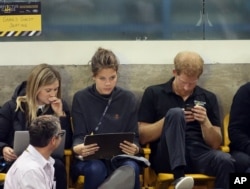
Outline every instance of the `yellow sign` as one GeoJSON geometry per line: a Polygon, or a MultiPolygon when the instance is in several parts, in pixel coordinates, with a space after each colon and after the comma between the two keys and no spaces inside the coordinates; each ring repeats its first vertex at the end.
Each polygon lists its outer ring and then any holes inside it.
{"type": "Polygon", "coordinates": [[[35,2],[37,3],[10,3],[6,4],[4,3],[0,4],[0,37],[9,37],[14,36],[12,37],[21,36],[36,36],[40,35],[42,30],[41,25],[41,11],[40,2],[35,2]]]}

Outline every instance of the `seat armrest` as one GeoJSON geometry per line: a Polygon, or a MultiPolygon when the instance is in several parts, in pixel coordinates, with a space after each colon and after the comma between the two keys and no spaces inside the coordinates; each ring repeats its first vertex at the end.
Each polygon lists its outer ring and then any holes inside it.
{"type": "Polygon", "coordinates": [[[71,149],[65,149],[64,152],[64,156],[71,156],[73,152],[72,151],[71,149]]]}
{"type": "Polygon", "coordinates": [[[150,155],[151,153],[151,149],[147,147],[143,148],[143,154],[146,155],[150,155]]]}
{"type": "Polygon", "coordinates": [[[70,166],[72,158],[72,155],[73,153],[71,149],[65,149],[64,152],[65,163],[65,167],[67,175],[67,182],[68,186],[71,185],[70,174],[70,166]]]}
{"type": "Polygon", "coordinates": [[[227,153],[230,151],[229,146],[220,146],[220,150],[227,153]]]}
{"type": "MultiPolygon", "coordinates": [[[[143,169],[143,187],[146,188],[152,184],[151,179],[152,178],[151,169],[148,167],[147,167],[143,169]]],[[[142,148],[142,151],[144,156],[148,161],[149,159],[149,157],[151,153],[151,150],[148,144],[147,146],[142,148]]]]}
{"type": "Polygon", "coordinates": [[[4,173],[0,173],[0,182],[4,182],[6,174],[4,173]]]}

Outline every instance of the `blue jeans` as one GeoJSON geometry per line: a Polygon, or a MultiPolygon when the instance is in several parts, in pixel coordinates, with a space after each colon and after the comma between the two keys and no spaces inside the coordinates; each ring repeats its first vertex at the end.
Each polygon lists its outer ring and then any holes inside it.
{"type": "Polygon", "coordinates": [[[139,181],[140,168],[138,164],[135,161],[127,159],[123,159],[125,160],[117,161],[115,165],[110,162],[111,161],[105,160],[85,160],[87,161],[76,160],[73,165],[72,170],[72,176],[73,180],[77,180],[75,179],[80,175],[85,175],[84,188],[91,189],[97,189],[113,171],[117,168],[121,166],[126,165],[133,167],[133,168],[135,172],[135,184],[134,189],[140,189],[140,179],[139,181]]]}

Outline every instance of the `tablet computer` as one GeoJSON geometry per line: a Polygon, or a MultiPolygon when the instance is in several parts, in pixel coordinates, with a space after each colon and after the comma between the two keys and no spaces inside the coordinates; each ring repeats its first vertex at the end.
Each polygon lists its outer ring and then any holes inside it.
{"type": "Polygon", "coordinates": [[[95,152],[95,154],[90,155],[86,157],[84,157],[84,160],[95,159],[111,159],[112,157],[123,153],[119,147],[120,143],[121,143],[126,140],[132,143],[133,143],[135,135],[135,133],[131,132],[123,132],[121,133],[106,133],[102,134],[86,135],[84,139],[84,144],[86,145],[90,144],[97,143],[99,147],[100,147],[98,151],[95,152]]]}
{"type": "Polygon", "coordinates": [[[14,136],[14,140],[13,147],[14,151],[17,156],[20,156],[24,150],[28,147],[29,143],[29,132],[27,131],[15,131],[14,136]]]}
{"type": "MultiPolygon", "coordinates": [[[[15,131],[14,136],[14,142],[13,147],[14,151],[17,156],[21,155],[22,152],[27,148],[29,144],[29,140],[30,136],[29,135],[29,131],[27,130],[23,131],[15,131]]],[[[60,145],[55,149],[51,156],[54,157],[59,157],[59,158],[63,157],[64,153],[65,138],[66,134],[67,133],[65,133],[62,138],[60,145]]]]}

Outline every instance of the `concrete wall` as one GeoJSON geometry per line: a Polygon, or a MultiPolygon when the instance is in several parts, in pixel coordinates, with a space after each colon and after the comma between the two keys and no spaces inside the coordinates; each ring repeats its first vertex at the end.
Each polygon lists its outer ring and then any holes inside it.
{"type": "MultiPolygon", "coordinates": [[[[239,86],[250,80],[250,76],[249,72],[250,68],[250,64],[241,64],[205,64],[204,72],[199,81],[199,85],[217,94],[218,99],[221,109],[221,116],[223,116],[229,112],[233,96],[239,86]]],[[[121,64],[119,72],[119,80],[118,85],[134,92],[139,100],[147,86],[164,82],[168,80],[172,75],[173,65],[169,64],[163,65],[165,64],[121,64]]],[[[68,103],[71,106],[72,99],[75,92],[93,83],[88,65],[56,65],[62,76],[62,80],[63,97],[68,103]]],[[[10,99],[15,88],[21,81],[26,80],[28,73],[34,66],[28,65],[30,66],[0,66],[0,105],[10,99]]]]}
{"type": "Polygon", "coordinates": [[[106,48],[112,50],[118,57],[122,64],[147,64],[151,65],[156,64],[173,64],[173,59],[178,52],[185,50],[194,51],[200,54],[206,63],[211,64],[227,64],[250,63],[250,55],[249,51],[250,47],[250,40],[199,40],[167,41],[169,40],[161,41],[148,41],[140,40],[138,41],[65,41],[31,42],[0,42],[0,50],[1,54],[0,65],[8,66],[11,65],[34,65],[45,62],[57,65],[86,65],[89,61],[98,47],[106,48]]]}

